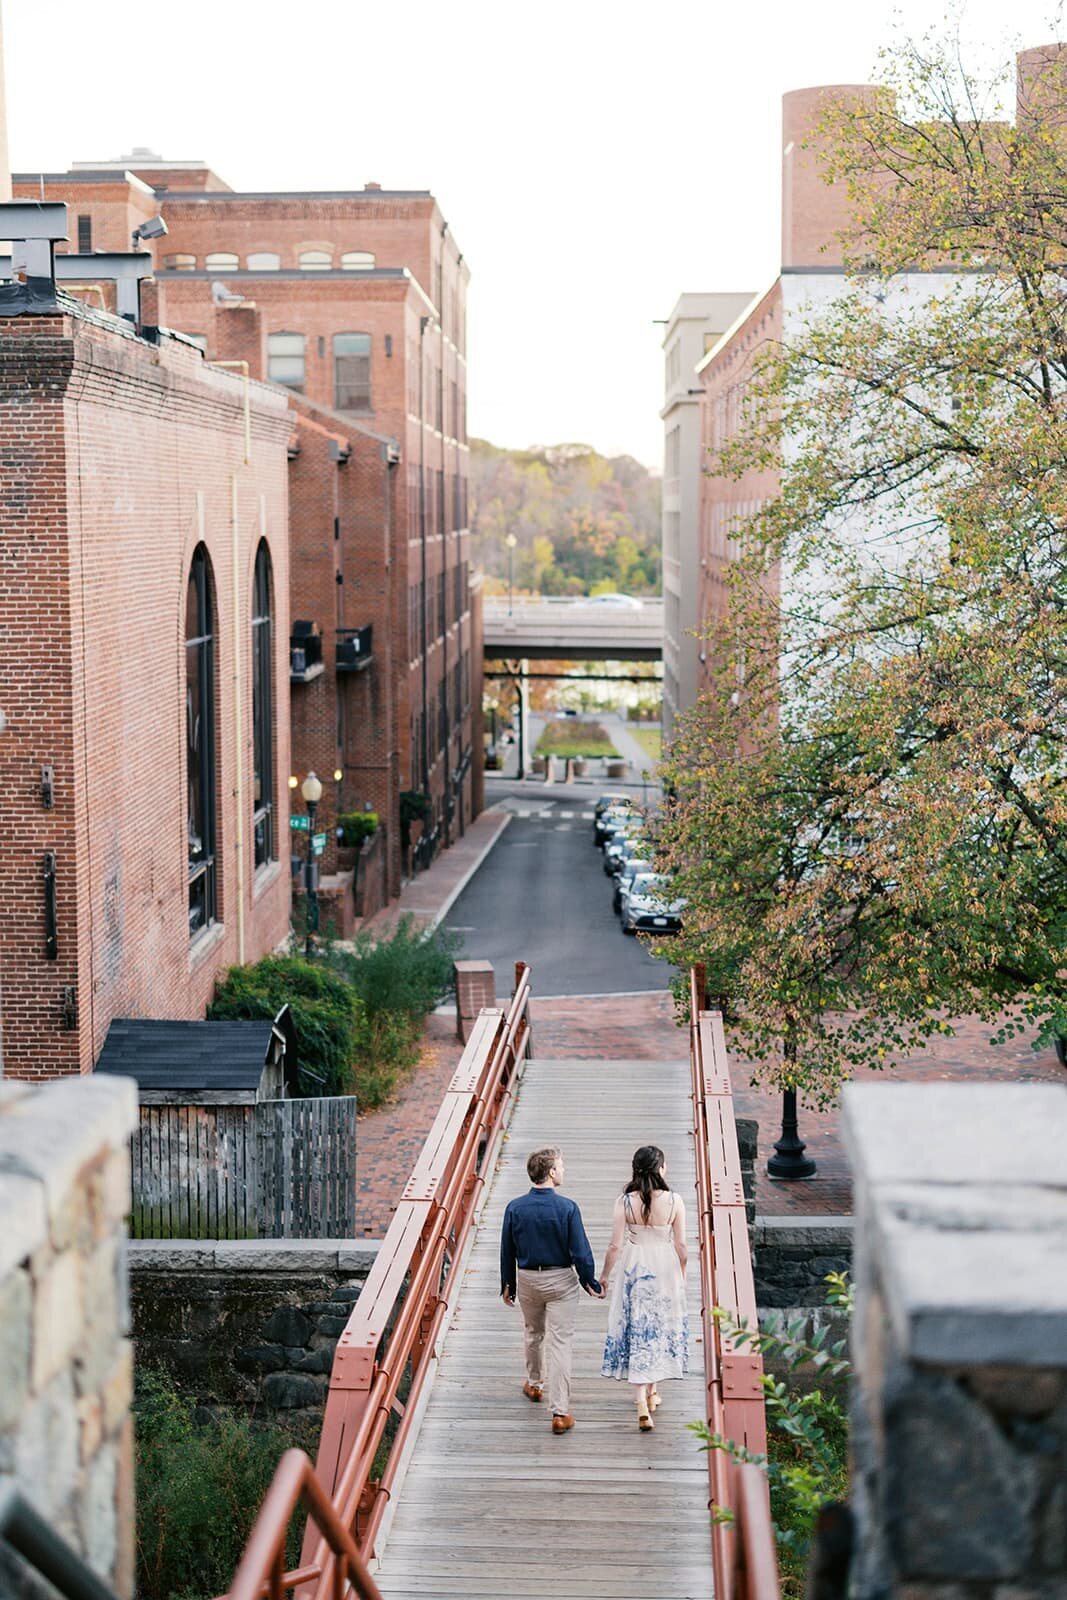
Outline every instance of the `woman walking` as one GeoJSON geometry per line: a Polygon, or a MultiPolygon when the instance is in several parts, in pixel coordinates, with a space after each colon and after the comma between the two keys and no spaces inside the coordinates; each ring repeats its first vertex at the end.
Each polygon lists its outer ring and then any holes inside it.
{"type": "Polygon", "coordinates": [[[684,1377],[688,1363],[688,1322],[685,1287],[686,1256],[684,1204],[666,1182],[664,1153],[650,1144],[634,1152],[632,1177],[614,1207],[612,1236],[599,1277],[608,1301],[608,1328],[601,1375],[627,1381],[634,1386],[639,1429],[650,1432],[654,1426],[652,1414],[661,1402],[657,1385],[664,1380],[684,1377]]]}

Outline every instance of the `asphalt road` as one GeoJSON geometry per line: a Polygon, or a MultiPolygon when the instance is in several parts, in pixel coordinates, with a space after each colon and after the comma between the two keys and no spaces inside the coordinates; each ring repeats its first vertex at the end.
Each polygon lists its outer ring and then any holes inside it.
{"type": "Polygon", "coordinates": [[[611,906],[612,885],[602,868],[602,854],[592,843],[593,792],[587,790],[549,799],[540,785],[524,794],[516,784],[512,796],[493,794],[491,803],[514,810],[514,819],[447,915],[445,926],[462,934],[467,958],[492,961],[501,994],[510,989],[513,963],[521,958],[532,966],[538,995],[577,995],[666,989],[674,970],[669,964],[654,959],[636,938],[625,936],[611,906]]]}

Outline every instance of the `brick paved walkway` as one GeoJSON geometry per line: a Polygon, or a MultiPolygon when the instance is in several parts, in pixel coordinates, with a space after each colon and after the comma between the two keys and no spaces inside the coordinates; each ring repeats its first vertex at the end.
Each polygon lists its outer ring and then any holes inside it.
{"type": "MultiPolygon", "coordinates": [[[[395,1103],[358,1121],[358,1230],[364,1237],[382,1237],[461,1052],[453,1015],[441,1013],[427,1019],[425,1056],[395,1103]]],[[[674,1025],[669,994],[536,1000],[536,987],[532,1007],[534,1051],[536,1058],[624,1059],[658,1061],[686,1056],[688,1035],[674,1025]]],[[[813,1181],[775,1184],[762,1170],[779,1128],[780,1097],[752,1089],[747,1069],[734,1060],[733,1076],[737,1114],[756,1118],[760,1126],[757,1207],[765,1215],[819,1215],[848,1213],[851,1209],[851,1184],[839,1134],[839,1113],[801,1109],[801,1132],[820,1169],[813,1181]]],[[[955,1039],[940,1036],[899,1066],[892,1076],[903,1081],[1040,1081],[1062,1083],[1065,1076],[1052,1049],[1034,1052],[1026,1035],[1000,1047],[989,1044],[991,1028],[971,1018],[959,1025],[955,1039]]]]}

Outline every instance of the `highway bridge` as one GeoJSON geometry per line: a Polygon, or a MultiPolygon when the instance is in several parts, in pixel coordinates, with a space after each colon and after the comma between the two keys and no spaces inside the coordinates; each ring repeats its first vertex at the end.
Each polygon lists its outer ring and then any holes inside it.
{"type": "Polygon", "coordinates": [[[634,606],[603,604],[585,599],[529,598],[487,598],[484,604],[484,651],[485,659],[655,661],[662,659],[663,603],[661,598],[647,599],[634,606]]]}
{"type": "Polygon", "coordinates": [[[482,1010],[335,1354],[317,1463],[296,1449],[283,1456],[231,1587],[229,1600],[279,1600],[294,1589],[301,1600],[473,1600],[543,1600],[780,1600],[766,1477],[755,1464],[699,1448],[687,1423],[702,1416],[714,1432],[759,1455],[767,1449],[760,1355],[734,1345],[712,1308],[755,1327],[757,1315],[730,1079],[720,1014],[704,1009],[703,973],[692,972],[689,1061],[538,1060],[531,1047],[529,968],[519,962],[511,1004],[482,1010]],[[665,1150],[674,1181],[688,1201],[692,1370],[688,1379],[666,1385],[653,1435],[637,1433],[631,1395],[598,1375],[603,1329],[596,1302],[584,1301],[575,1348],[577,1427],[560,1438],[522,1395],[522,1337],[518,1314],[499,1300],[498,1236],[504,1205],[527,1188],[524,1154],[551,1137],[566,1149],[568,1192],[580,1201],[596,1247],[635,1144],[654,1139],[665,1150]],[[298,1565],[287,1569],[286,1536],[292,1514],[301,1506],[309,1516],[298,1565]],[[712,1517],[709,1503],[731,1509],[731,1522],[712,1517]]]}

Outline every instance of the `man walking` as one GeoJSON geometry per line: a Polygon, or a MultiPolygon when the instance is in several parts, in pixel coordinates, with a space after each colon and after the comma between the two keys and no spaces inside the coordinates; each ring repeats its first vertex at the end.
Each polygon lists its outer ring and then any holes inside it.
{"type": "Polygon", "coordinates": [[[557,1193],[566,1171],[560,1149],[550,1147],[535,1151],[527,1159],[527,1170],[532,1186],[526,1194],[511,1201],[505,1210],[501,1241],[501,1279],[503,1300],[509,1306],[518,1301],[524,1321],[526,1377],[522,1392],[533,1402],[541,1401],[546,1379],[554,1434],[563,1434],[575,1426],[570,1409],[572,1342],[576,1321],[579,1284],[592,1297],[603,1298],[603,1292],[595,1274],[593,1257],[577,1203],[557,1193]]]}

